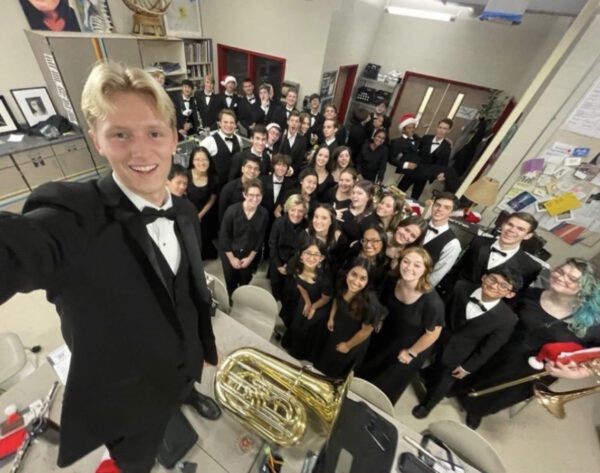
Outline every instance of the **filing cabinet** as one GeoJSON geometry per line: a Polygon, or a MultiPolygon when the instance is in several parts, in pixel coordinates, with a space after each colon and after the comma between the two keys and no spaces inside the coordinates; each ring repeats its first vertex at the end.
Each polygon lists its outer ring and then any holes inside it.
{"type": "Polygon", "coordinates": [[[14,161],[20,170],[28,184],[32,188],[36,187],[45,182],[59,180],[65,177],[57,161],[51,146],[47,146],[13,154],[14,161]]]}
{"type": "Polygon", "coordinates": [[[0,196],[7,196],[26,191],[29,189],[23,177],[9,155],[0,156],[0,196]]]}
{"type": "Polygon", "coordinates": [[[52,149],[56,158],[65,177],[70,177],[77,174],[93,171],[95,167],[84,139],[79,139],[73,141],[52,145],[52,149]]]}

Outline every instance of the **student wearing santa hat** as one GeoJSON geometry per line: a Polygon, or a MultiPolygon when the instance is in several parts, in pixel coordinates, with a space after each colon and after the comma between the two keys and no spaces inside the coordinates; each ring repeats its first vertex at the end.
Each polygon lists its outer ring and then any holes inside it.
{"type": "Polygon", "coordinates": [[[237,113],[239,102],[239,97],[236,90],[237,86],[237,81],[234,76],[228,75],[219,83],[224,87],[224,92],[219,95],[221,103],[221,109],[228,109],[233,111],[237,113]]]}
{"type": "Polygon", "coordinates": [[[396,173],[403,174],[403,178],[399,182],[398,186],[402,191],[406,191],[412,183],[410,177],[420,162],[419,149],[420,139],[415,133],[417,122],[415,115],[411,114],[405,114],[400,119],[398,127],[402,134],[399,138],[394,139],[390,144],[389,162],[396,167],[396,173]]]}

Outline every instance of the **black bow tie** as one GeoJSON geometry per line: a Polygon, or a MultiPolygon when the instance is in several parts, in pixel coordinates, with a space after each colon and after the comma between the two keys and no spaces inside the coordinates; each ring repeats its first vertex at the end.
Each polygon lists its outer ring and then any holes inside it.
{"type": "Polygon", "coordinates": [[[482,302],[478,299],[472,296],[470,297],[469,298],[469,302],[471,302],[478,306],[484,313],[485,311],[486,313],[487,309],[482,302]]]}
{"type": "Polygon", "coordinates": [[[436,235],[439,234],[439,230],[431,226],[428,226],[428,230],[429,230],[436,234],[436,235]]]}
{"type": "Polygon", "coordinates": [[[506,257],[507,255],[507,253],[498,249],[494,247],[491,247],[491,252],[495,252],[501,255],[501,256],[506,257]]]}
{"type": "Polygon", "coordinates": [[[227,135],[224,139],[226,141],[234,142],[232,141],[234,141],[233,137],[227,137],[227,135]]]}
{"type": "Polygon", "coordinates": [[[274,180],[273,183],[273,185],[278,185],[280,186],[284,183],[282,181],[278,181],[274,180]]]}
{"type": "Polygon", "coordinates": [[[231,94],[225,94],[226,98],[233,98],[233,95],[231,94]]]}
{"type": "Polygon", "coordinates": [[[153,222],[159,218],[166,218],[170,220],[174,220],[176,215],[175,207],[171,207],[165,210],[161,210],[149,207],[144,207],[141,212],[142,219],[146,225],[153,222]]]}

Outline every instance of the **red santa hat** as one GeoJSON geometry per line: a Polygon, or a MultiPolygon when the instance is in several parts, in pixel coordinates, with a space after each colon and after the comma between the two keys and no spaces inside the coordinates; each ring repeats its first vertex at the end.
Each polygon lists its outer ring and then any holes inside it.
{"type": "Polygon", "coordinates": [[[235,77],[230,75],[228,75],[221,81],[221,85],[225,87],[228,82],[233,82],[237,87],[237,81],[235,77]]]}
{"type": "Polygon", "coordinates": [[[401,131],[407,126],[412,124],[416,125],[418,123],[414,114],[406,114],[400,117],[399,125],[398,126],[400,131],[401,131]]]}
{"type": "MultiPolygon", "coordinates": [[[[528,362],[532,368],[540,370],[544,368],[544,364],[546,361],[559,362],[563,364],[566,364],[572,361],[579,363],[585,360],[590,353],[583,354],[586,352],[590,352],[590,350],[584,350],[584,347],[579,344],[571,342],[558,342],[554,343],[548,343],[543,345],[537,356],[529,358],[528,362]]],[[[600,349],[594,349],[599,351],[600,349]]]]}

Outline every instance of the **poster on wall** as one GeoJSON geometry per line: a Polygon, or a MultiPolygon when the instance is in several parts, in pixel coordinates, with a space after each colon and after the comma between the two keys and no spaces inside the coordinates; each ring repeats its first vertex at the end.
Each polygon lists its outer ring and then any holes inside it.
{"type": "Polygon", "coordinates": [[[76,0],[76,4],[80,20],[82,30],[87,32],[106,33],[110,33],[113,29],[112,18],[108,4],[108,0],[76,0]]]}
{"type": "Polygon", "coordinates": [[[40,30],[60,32],[65,31],[69,31],[80,32],[80,27],[74,10],[69,4],[69,0],[38,1],[24,0],[19,0],[24,13],[32,30],[40,30]]]}
{"type": "Polygon", "coordinates": [[[594,138],[600,139],[600,79],[598,79],[587,92],[563,125],[563,129],[578,134],[594,138]]]}
{"type": "Polygon", "coordinates": [[[320,88],[320,92],[321,102],[325,103],[332,100],[333,98],[337,76],[338,71],[323,72],[320,88]]]}
{"type": "Polygon", "coordinates": [[[202,37],[200,14],[198,0],[173,0],[164,17],[164,19],[167,35],[171,36],[186,37],[192,36],[195,37],[202,37]]]}

